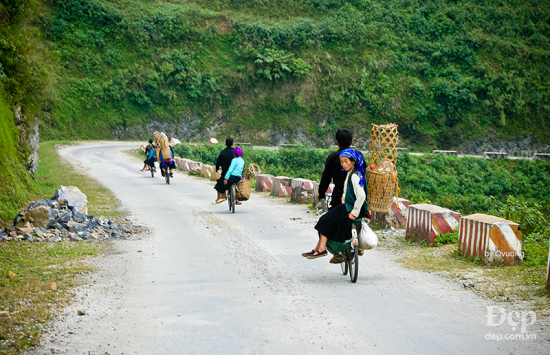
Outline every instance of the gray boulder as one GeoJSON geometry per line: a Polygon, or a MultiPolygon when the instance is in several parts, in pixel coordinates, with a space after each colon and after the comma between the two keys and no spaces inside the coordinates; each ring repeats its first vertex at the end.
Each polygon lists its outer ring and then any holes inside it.
{"type": "Polygon", "coordinates": [[[88,204],[87,196],[83,193],[76,187],[72,186],[67,187],[65,186],[61,186],[60,189],[57,189],[53,198],[58,201],[63,199],[67,201],[68,206],[81,213],[87,214],[87,202],[88,204]]]}

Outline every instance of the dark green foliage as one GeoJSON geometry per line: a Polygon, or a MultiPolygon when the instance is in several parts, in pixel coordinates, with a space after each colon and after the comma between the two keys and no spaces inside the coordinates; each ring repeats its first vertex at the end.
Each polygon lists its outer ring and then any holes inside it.
{"type": "Polygon", "coordinates": [[[550,163],[543,161],[517,160],[488,160],[476,158],[461,158],[449,156],[427,154],[423,156],[415,156],[407,154],[399,154],[398,167],[399,184],[402,189],[404,197],[414,200],[422,198],[430,201],[434,204],[467,214],[476,212],[487,211],[491,205],[491,195],[500,201],[506,201],[507,196],[521,196],[523,201],[539,203],[544,211],[550,211],[550,163]]]}
{"type": "Polygon", "coordinates": [[[458,235],[459,229],[457,228],[452,231],[452,232],[448,233],[440,234],[435,237],[434,241],[431,246],[436,247],[438,247],[447,244],[457,244],[458,242],[458,235]]]}
{"type": "Polygon", "coordinates": [[[412,146],[450,148],[493,128],[505,139],[532,133],[542,140],[550,137],[547,117],[550,104],[550,68],[544,64],[550,61],[550,6],[547,0],[520,1],[472,0],[457,2],[405,0],[380,1],[350,0],[204,1],[177,5],[159,1],[155,5],[127,0],[124,6],[100,0],[54,0],[51,15],[44,16],[44,28],[61,60],[58,99],[52,103],[53,117],[47,124],[54,133],[73,136],[107,138],[110,125],[130,126],[147,122],[149,118],[177,119],[187,112],[201,114],[205,127],[215,120],[214,112],[222,113],[222,132],[244,137],[272,128],[289,133],[299,128],[314,140],[334,133],[333,125],[317,124],[329,118],[334,126],[365,127],[371,122],[395,122],[400,125],[401,137],[412,146]]]}
{"type": "MultiPolygon", "coordinates": [[[[254,163],[259,165],[263,173],[270,174],[277,176],[300,177],[308,179],[318,180],[324,167],[325,162],[331,150],[309,148],[305,146],[297,146],[299,147],[283,149],[277,152],[266,150],[260,150],[243,147],[243,158],[246,164],[254,163]]],[[[216,160],[221,150],[225,148],[224,144],[211,145],[207,144],[203,145],[199,145],[179,144],[174,149],[174,153],[179,156],[211,165],[215,165],[216,160]]]]}

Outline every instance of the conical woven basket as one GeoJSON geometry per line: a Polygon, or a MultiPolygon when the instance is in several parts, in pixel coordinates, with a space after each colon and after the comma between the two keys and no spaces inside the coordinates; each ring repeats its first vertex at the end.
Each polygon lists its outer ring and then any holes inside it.
{"type": "Polygon", "coordinates": [[[393,124],[383,125],[373,125],[370,138],[369,152],[367,155],[367,167],[366,171],[368,191],[368,205],[370,211],[387,213],[390,211],[394,196],[398,191],[396,174],[397,152],[398,138],[397,125],[393,124]],[[381,170],[378,168],[382,166],[381,170]]]}

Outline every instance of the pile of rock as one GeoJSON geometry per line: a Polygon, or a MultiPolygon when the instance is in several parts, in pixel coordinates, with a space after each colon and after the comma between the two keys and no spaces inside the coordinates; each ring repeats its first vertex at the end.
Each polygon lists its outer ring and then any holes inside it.
{"type": "Polygon", "coordinates": [[[14,221],[14,227],[4,229],[0,227],[0,241],[23,241],[61,242],[65,240],[77,241],[84,240],[116,238],[124,239],[134,233],[141,230],[140,226],[133,225],[127,220],[120,220],[116,222],[102,217],[96,218],[87,214],[87,197],[78,188],[61,186],[51,199],[32,202],[20,210],[14,221]]]}

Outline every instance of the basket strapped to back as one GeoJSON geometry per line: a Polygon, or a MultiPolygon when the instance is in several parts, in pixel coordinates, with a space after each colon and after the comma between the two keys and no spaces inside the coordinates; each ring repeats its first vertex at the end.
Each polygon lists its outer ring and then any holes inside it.
{"type": "Polygon", "coordinates": [[[393,124],[383,125],[373,125],[370,138],[369,152],[367,155],[367,165],[366,169],[368,192],[368,200],[369,210],[375,212],[382,212],[386,213],[390,210],[393,200],[394,192],[397,197],[398,190],[397,171],[396,172],[398,138],[397,125],[393,124]]]}

